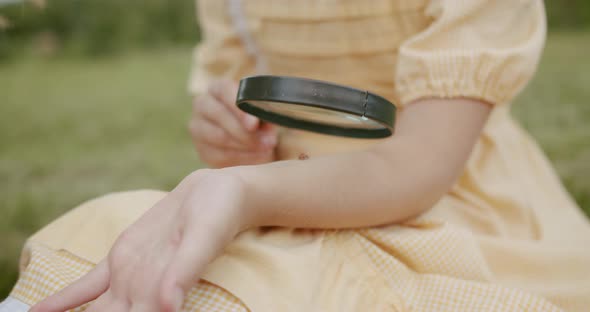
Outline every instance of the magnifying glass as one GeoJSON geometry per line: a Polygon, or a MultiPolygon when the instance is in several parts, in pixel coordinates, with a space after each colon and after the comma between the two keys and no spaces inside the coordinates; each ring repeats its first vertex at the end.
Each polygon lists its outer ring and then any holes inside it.
{"type": "Polygon", "coordinates": [[[265,121],[286,127],[339,136],[359,138],[383,138],[392,135],[394,127],[396,108],[392,103],[382,97],[367,91],[322,81],[293,77],[264,75],[247,77],[240,80],[236,103],[240,109],[265,121]]]}

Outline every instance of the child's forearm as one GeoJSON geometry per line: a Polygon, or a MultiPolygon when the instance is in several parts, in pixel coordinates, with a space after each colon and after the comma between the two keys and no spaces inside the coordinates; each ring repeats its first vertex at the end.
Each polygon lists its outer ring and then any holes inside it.
{"type": "Polygon", "coordinates": [[[252,226],[273,225],[295,227],[328,228],[363,227],[398,222],[421,213],[432,206],[450,187],[461,171],[489,113],[489,106],[476,101],[463,100],[427,100],[406,112],[396,135],[385,143],[365,151],[301,160],[284,161],[265,165],[233,168],[244,182],[246,189],[245,209],[250,210],[256,221],[252,226]]]}
{"type": "Polygon", "coordinates": [[[443,175],[434,170],[432,160],[425,157],[419,149],[410,147],[399,141],[399,152],[389,157],[374,150],[323,157],[303,161],[297,160],[279,162],[267,165],[243,168],[240,173],[247,186],[248,209],[253,209],[257,215],[258,225],[274,225],[294,227],[329,228],[358,227],[397,222],[417,214],[432,206],[448,188],[449,182],[443,175]]]}

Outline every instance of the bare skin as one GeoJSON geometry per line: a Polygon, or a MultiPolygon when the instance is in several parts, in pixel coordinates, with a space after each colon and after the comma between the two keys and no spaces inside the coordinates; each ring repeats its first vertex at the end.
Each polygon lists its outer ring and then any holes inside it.
{"type": "MultiPolygon", "coordinates": [[[[237,234],[250,228],[268,225],[305,228],[353,228],[400,222],[427,210],[446,193],[460,173],[490,113],[491,106],[480,101],[468,99],[423,99],[410,104],[400,114],[395,136],[364,150],[310,158],[304,161],[290,160],[264,164],[195,171],[121,235],[105,260],[86,276],[35,306],[32,312],[53,312],[64,311],[95,299],[88,311],[135,311],[139,312],[178,311],[187,292],[196,282],[205,268],[237,234]]],[[[228,136],[223,146],[211,143],[213,131],[197,132],[194,137],[199,150],[211,162],[219,165],[269,162],[274,159],[271,152],[259,157],[251,156],[259,151],[260,133],[273,132],[252,127],[247,138],[238,138],[218,120],[209,124],[222,128],[228,136]],[[236,154],[222,155],[224,150],[234,150],[236,154]],[[238,154],[244,147],[248,152],[238,154]]]]}
{"type": "Polygon", "coordinates": [[[275,160],[275,154],[274,150],[278,142],[277,128],[269,124],[263,124],[255,117],[242,112],[235,104],[235,96],[238,87],[237,83],[227,80],[219,80],[211,83],[208,92],[195,98],[193,104],[193,116],[189,124],[190,134],[202,160],[213,168],[219,168],[240,165],[246,165],[266,163],[275,160]]]}

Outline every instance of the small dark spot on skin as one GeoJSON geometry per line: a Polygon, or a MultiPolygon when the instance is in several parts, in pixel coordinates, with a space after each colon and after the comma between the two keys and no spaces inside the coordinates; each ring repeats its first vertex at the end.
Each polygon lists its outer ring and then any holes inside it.
{"type": "Polygon", "coordinates": [[[300,153],[298,157],[299,160],[305,160],[309,158],[309,156],[308,155],[304,153],[300,153]]]}

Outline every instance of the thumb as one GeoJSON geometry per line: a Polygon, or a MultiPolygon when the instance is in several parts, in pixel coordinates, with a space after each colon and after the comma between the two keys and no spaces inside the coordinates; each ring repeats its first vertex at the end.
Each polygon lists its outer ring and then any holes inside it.
{"type": "Polygon", "coordinates": [[[258,129],[261,132],[268,133],[266,132],[276,135],[278,134],[278,126],[274,124],[267,122],[261,121],[259,126],[258,129]]]}
{"type": "Polygon", "coordinates": [[[258,128],[257,133],[261,143],[262,143],[263,147],[268,148],[273,148],[277,146],[278,140],[278,126],[267,122],[261,122],[258,128]]]}

